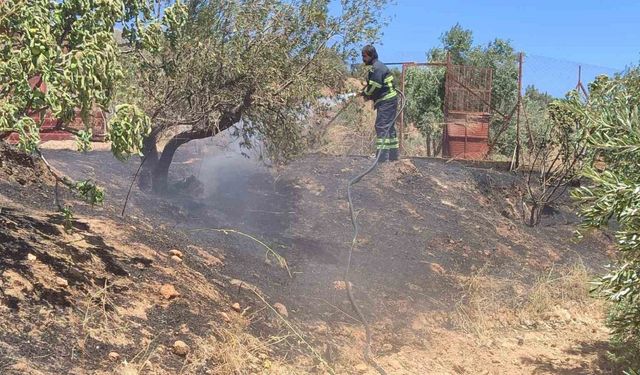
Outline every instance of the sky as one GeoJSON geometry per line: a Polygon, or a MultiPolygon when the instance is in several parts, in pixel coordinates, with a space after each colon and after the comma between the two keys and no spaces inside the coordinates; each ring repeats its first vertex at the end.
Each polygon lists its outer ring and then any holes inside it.
{"type": "Polygon", "coordinates": [[[640,0],[554,0],[521,1],[487,0],[443,0],[437,1],[395,0],[395,4],[388,5],[386,13],[392,19],[384,29],[381,43],[376,47],[383,62],[424,61],[426,51],[439,44],[440,35],[457,23],[473,31],[475,43],[484,45],[497,37],[510,40],[516,50],[524,52],[527,57],[523,69],[524,85],[533,84],[554,95],[560,95],[576,86],[578,65],[583,67],[583,82],[590,82],[598,73],[611,74],[631,65],[640,63],[640,0]]]}

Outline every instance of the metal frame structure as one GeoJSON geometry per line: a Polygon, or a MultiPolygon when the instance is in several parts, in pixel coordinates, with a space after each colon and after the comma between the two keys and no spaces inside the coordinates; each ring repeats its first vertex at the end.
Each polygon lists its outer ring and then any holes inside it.
{"type": "MultiPolygon", "coordinates": [[[[463,138],[465,154],[468,142],[472,139],[477,143],[479,133],[476,129],[471,130],[466,126],[449,120],[455,117],[455,113],[481,117],[486,124],[486,129],[480,132],[487,135],[479,138],[488,139],[488,124],[492,110],[496,111],[491,104],[491,90],[492,68],[479,68],[452,64],[450,56],[447,55],[447,62],[427,62],[423,63],[409,62],[391,63],[386,65],[402,65],[400,88],[404,91],[407,71],[411,68],[420,66],[431,67],[446,67],[445,80],[445,105],[444,109],[446,127],[443,132],[443,152],[446,146],[445,142],[449,126],[454,127],[462,125],[463,129],[461,133],[463,138]],[[473,77],[472,71],[480,71],[481,78],[473,77]]],[[[405,116],[402,112],[399,117],[398,131],[400,152],[404,151],[405,116]]]]}
{"type": "Polygon", "coordinates": [[[488,143],[491,112],[491,99],[493,72],[492,68],[460,65],[453,65],[448,55],[445,82],[445,91],[444,112],[446,125],[442,137],[442,144],[443,156],[452,158],[473,159],[485,159],[489,151],[488,143]]]}
{"type": "MultiPolygon", "coordinates": [[[[402,65],[401,78],[401,83],[400,88],[404,93],[405,89],[405,85],[406,73],[410,67],[425,66],[442,67],[446,67],[448,63],[436,62],[427,62],[423,63],[413,62],[399,62],[395,63],[388,63],[385,65],[394,66],[402,65]]],[[[401,155],[403,151],[403,139],[405,120],[403,111],[399,116],[398,130],[399,138],[399,148],[401,155]]]]}

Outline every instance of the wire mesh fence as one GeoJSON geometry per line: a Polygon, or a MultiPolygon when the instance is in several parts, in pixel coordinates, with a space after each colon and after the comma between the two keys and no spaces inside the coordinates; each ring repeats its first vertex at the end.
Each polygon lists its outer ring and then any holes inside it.
{"type": "MultiPolygon", "coordinates": [[[[532,142],[534,131],[543,125],[547,112],[547,106],[554,100],[564,98],[571,90],[577,90],[584,100],[588,99],[590,82],[600,75],[614,76],[624,69],[601,66],[535,55],[520,54],[504,64],[514,64],[511,68],[506,70],[504,66],[493,66],[493,82],[490,98],[486,98],[484,92],[479,92],[472,86],[468,87],[467,97],[482,97],[491,104],[489,109],[490,123],[490,135],[488,141],[488,151],[485,155],[471,154],[463,154],[462,158],[502,160],[510,160],[517,165],[523,148],[532,142]]],[[[447,79],[451,79],[455,71],[447,67],[419,66],[404,63],[402,84],[408,99],[407,110],[399,127],[402,133],[404,156],[412,156],[457,157],[443,152],[442,136],[455,121],[460,126],[460,119],[447,113],[445,102],[446,93],[444,89],[447,79]]]]}
{"type": "Polygon", "coordinates": [[[522,79],[524,88],[531,86],[536,87],[538,91],[549,94],[554,97],[562,97],[569,91],[575,89],[579,83],[583,83],[588,92],[588,83],[593,81],[599,75],[604,74],[610,76],[620,73],[622,69],[600,66],[591,64],[558,59],[554,58],[535,55],[530,55],[524,54],[523,73],[522,79]]]}

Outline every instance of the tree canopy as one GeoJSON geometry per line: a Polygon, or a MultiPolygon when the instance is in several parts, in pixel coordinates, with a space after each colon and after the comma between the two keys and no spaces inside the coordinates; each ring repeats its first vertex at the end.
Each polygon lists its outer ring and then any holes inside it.
{"type": "Polygon", "coordinates": [[[125,82],[129,95],[151,118],[152,130],[146,141],[144,151],[146,159],[143,178],[159,189],[165,188],[168,169],[175,151],[181,145],[191,140],[213,136],[232,127],[248,147],[258,134],[265,142],[271,158],[285,161],[298,154],[304,146],[304,120],[310,105],[319,98],[321,89],[338,87],[343,84],[346,73],[345,61],[356,56],[363,42],[376,40],[381,24],[380,12],[386,1],[343,0],[338,15],[329,11],[329,1],[305,0],[288,1],[274,0],[247,0],[235,2],[201,1],[195,0],[175,8],[174,16],[180,26],[171,29],[159,23],[150,26],[155,32],[137,40],[148,47],[143,50],[134,48],[126,60],[130,79],[125,82]]]}
{"type": "Polygon", "coordinates": [[[124,23],[131,32],[152,17],[151,6],[144,1],[132,0],[93,1],[89,0],[42,0],[30,1],[28,6],[18,0],[0,1],[0,139],[12,132],[19,132],[21,147],[28,151],[34,151],[39,141],[39,129],[48,116],[56,119],[56,128],[76,133],[82,149],[87,147],[91,136],[90,113],[96,108],[112,113],[113,124],[108,135],[113,142],[113,150],[116,155],[124,158],[131,154],[140,152],[142,137],[149,132],[148,120],[137,109],[126,103],[111,109],[117,82],[122,76],[122,68],[118,61],[119,51],[113,34],[116,23],[124,23]],[[78,116],[85,125],[84,129],[75,129],[70,126],[78,116]]]}
{"type": "Polygon", "coordinates": [[[610,316],[610,324],[614,332],[614,340],[627,354],[622,357],[633,366],[640,366],[640,271],[640,168],[640,74],[640,68],[634,68],[612,79],[605,76],[598,77],[590,86],[589,102],[582,105],[575,104],[572,108],[580,120],[579,126],[588,129],[587,145],[591,163],[585,167],[583,174],[587,179],[587,184],[573,192],[573,196],[581,205],[581,213],[586,227],[603,227],[615,221],[614,230],[619,251],[618,263],[596,283],[597,290],[614,303],[610,316]]]}

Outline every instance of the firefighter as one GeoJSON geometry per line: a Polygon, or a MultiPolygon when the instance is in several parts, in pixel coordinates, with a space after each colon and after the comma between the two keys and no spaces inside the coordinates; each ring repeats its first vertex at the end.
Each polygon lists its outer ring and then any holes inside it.
{"type": "Polygon", "coordinates": [[[367,83],[362,92],[365,99],[373,101],[376,112],[375,128],[376,132],[376,147],[377,151],[376,156],[379,162],[394,161],[398,161],[398,151],[399,145],[395,125],[395,121],[398,101],[397,94],[393,84],[393,76],[390,71],[383,63],[378,60],[378,55],[376,49],[371,45],[367,45],[362,50],[362,58],[363,62],[369,69],[367,83]]]}

